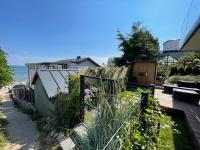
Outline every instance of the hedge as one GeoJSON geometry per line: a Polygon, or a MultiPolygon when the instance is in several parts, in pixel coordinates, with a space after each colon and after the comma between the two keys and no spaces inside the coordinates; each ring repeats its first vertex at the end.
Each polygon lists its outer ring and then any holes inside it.
{"type": "Polygon", "coordinates": [[[179,82],[179,80],[186,81],[196,81],[194,82],[200,81],[200,75],[195,76],[189,75],[183,76],[176,75],[169,77],[166,81],[165,79],[165,83],[167,83],[176,84],[178,80],[179,82]]]}

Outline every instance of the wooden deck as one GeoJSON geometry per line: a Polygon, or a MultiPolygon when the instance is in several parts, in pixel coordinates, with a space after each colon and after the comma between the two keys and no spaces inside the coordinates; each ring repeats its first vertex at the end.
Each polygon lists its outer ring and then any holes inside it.
{"type": "Polygon", "coordinates": [[[155,92],[155,97],[158,98],[159,101],[161,106],[168,109],[176,110],[184,112],[186,119],[187,122],[195,144],[196,149],[200,149],[200,106],[195,105],[190,103],[177,100],[172,98],[172,95],[170,94],[163,93],[163,90],[161,89],[156,89],[155,92]]]}

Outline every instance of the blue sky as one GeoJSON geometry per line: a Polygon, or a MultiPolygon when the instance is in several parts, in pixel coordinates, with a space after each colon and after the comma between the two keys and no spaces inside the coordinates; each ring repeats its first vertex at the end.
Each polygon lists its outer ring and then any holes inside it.
{"type": "Polygon", "coordinates": [[[110,57],[120,56],[121,54],[118,49],[118,45],[119,43],[116,38],[116,33],[118,28],[124,34],[129,33],[133,22],[137,21],[141,21],[143,26],[150,30],[154,36],[158,37],[161,47],[163,42],[169,39],[175,39],[180,37],[181,27],[188,8],[192,0],[0,0],[0,47],[8,53],[8,58],[9,64],[21,65],[28,62],[55,61],[53,60],[75,57],[79,55],[91,57],[100,63],[105,62],[110,57]]]}

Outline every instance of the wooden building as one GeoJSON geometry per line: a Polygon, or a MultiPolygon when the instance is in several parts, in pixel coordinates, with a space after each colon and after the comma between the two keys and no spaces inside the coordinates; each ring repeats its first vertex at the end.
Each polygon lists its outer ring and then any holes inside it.
{"type": "Polygon", "coordinates": [[[157,63],[156,61],[142,60],[140,61],[136,61],[132,64],[131,69],[132,74],[136,79],[138,84],[140,85],[144,85],[155,84],[156,79],[157,67],[157,63]]]}

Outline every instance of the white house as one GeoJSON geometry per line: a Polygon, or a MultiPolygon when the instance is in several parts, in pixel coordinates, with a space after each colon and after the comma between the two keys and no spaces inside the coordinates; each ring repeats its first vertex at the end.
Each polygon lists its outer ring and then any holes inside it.
{"type": "Polygon", "coordinates": [[[77,69],[83,67],[100,67],[100,65],[95,62],[95,61],[88,57],[81,58],[80,56],[77,56],[77,58],[72,59],[58,60],[60,61],[50,62],[34,63],[27,63],[26,66],[28,67],[28,71],[29,83],[31,87],[31,85],[32,79],[35,74],[37,69],[77,69]]]}

